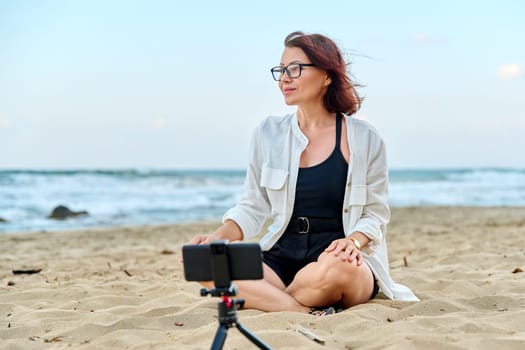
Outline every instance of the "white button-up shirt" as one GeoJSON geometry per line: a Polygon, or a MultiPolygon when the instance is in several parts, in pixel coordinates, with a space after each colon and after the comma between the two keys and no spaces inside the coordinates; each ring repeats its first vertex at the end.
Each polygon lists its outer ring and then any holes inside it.
{"type": "MultiPolygon", "coordinates": [[[[239,202],[224,214],[223,220],[233,220],[241,229],[245,238],[253,237],[260,233],[268,220],[272,220],[260,242],[262,250],[269,250],[281,237],[290,221],[294,206],[296,186],[301,155],[308,143],[308,139],[300,130],[296,114],[291,114],[283,117],[268,117],[256,128],[250,145],[249,164],[245,181],[245,193],[239,202]]],[[[371,241],[362,251],[364,260],[376,277],[381,290],[387,297],[397,300],[414,301],[419,300],[406,286],[394,282],[390,277],[386,242],[387,224],[390,218],[390,211],[387,203],[388,195],[388,173],[384,143],[374,128],[364,121],[345,116],[350,155],[342,216],[345,236],[357,231],[366,235],[371,241]]]]}

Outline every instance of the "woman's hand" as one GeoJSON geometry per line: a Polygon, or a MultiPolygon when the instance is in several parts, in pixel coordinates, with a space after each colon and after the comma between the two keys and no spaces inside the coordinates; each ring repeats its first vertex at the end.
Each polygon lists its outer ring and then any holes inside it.
{"type": "Polygon", "coordinates": [[[209,244],[214,241],[219,240],[225,240],[230,242],[234,241],[243,240],[243,234],[239,226],[232,220],[228,220],[214,232],[210,234],[202,234],[194,236],[187,244],[209,244]]]}
{"type": "Polygon", "coordinates": [[[203,244],[209,244],[213,241],[218,239],[212,234],[199,234],[201,235],[194,236],[187,244],[193,245],[198,244],[196,245],[203,244]]]}
{"type": "Polygon", "coordinates": [[[355,245],[353,241],[347,238],[338,239],[333,241],[325,250],[326,253],[333,252],[336,257],[340,256],[343,261],[347,261],[352,263],[355,259],[358,267],[362,264],[362,256],[361,252],[355,245]]]}

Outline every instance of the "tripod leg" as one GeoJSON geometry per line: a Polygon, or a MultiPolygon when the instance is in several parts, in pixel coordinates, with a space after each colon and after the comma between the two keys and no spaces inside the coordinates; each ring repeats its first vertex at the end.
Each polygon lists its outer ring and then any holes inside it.
{"type": "Polygon", "coordinates": [[[217,329],[211,348],[211,350],[218,350],[222,349],[223,345],[224,345],[227,334],[227,327],[221,324],[217,329]]]}
{"type": "Polygon", "coordinates": [[[253,343],[261,349],[266,350],[271,350],[271,348],[255,335],[245,328],[241,323],[237,322],[236,326],[240,332],[244,335],[253,343]]]}

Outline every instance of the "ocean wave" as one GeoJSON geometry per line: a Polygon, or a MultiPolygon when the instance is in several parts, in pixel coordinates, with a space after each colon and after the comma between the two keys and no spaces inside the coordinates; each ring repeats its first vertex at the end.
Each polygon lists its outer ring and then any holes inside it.
{"type": "MultiPolygon", "coordinates": [[[[51,230],[98,226],[155,224],[208,219],[219,219],[225,211],[236,203],[242,194],[245,172],[240,170],[165,170],[133,169],[115,170],[93,169],[89,170],[0,170],[0,216],[9,222],[0,224],[0,232],[51,230]],[[74,210],[88,210],[89,216],[59,222],[46,219],[51,210],[60,203],[74,210]]],[[[502,205],[525,206],[525,169],[472,168],[468,169],[395,169],[390,171],[390,204],[394,206],[439,205],[482,206],[498,206],[502,205]]]]}

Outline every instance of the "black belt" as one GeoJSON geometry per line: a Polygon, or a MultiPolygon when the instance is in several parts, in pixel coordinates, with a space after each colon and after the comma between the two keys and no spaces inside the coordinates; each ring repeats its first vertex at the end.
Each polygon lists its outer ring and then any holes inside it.
{"type": "Polygon", "coordinates": [[[291,232],[303,234],[312,233],[331,232],[335,232],[339,231],[343,232],[343,225],[340,219],[326,218],[299,217],[292,217],[287,227],[286,231],[291,232]]]}

